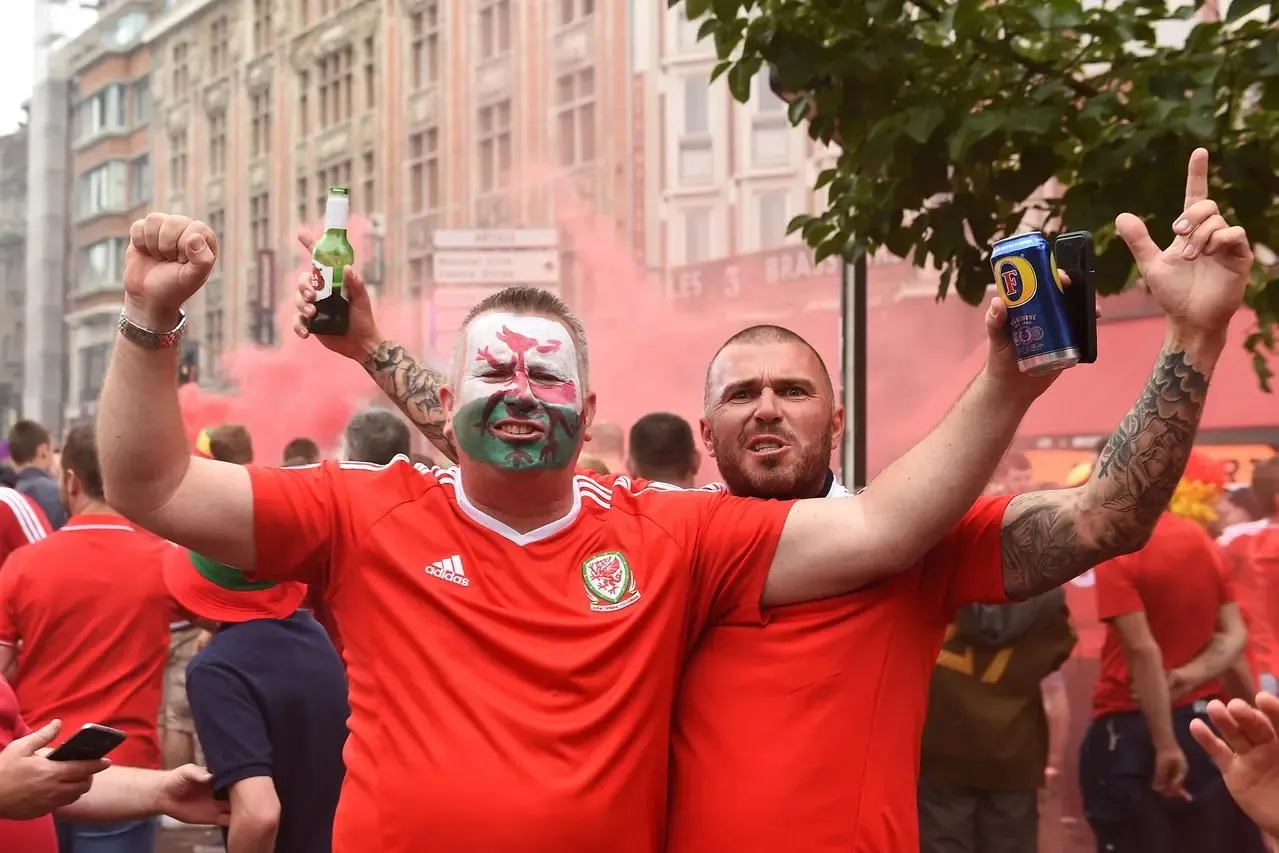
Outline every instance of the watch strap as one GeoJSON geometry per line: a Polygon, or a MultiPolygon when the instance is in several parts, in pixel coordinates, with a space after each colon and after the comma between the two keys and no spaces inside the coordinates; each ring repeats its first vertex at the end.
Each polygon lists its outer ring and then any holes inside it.
{"type": "Polygon", "coordinates": [[[128,317],[126,310],[122,310],[119,319],[119,330],[121,337],[145,349],[156,350],[174,347],[179,343],[186,331],[187,317],[185,311],[179,311],[179,321],[173,329],[166,331],[159,331],[150,329],[135,322],[128,317]]]}

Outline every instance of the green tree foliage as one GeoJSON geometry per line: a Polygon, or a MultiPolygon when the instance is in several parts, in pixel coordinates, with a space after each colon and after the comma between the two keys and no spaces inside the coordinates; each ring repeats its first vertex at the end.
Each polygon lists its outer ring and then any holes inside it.
{"type": "MultiPolygon", "coordinates": [[[[829,189],[829,210],[791,221],[819,258],[881,248],[941,271],[940,297],[953,285],[965,301],[980,302],[990,279],[989,244],[1016,229],[1032,210],[1046,214],[1069,230],[1090,229],[1098,240],[1098,289],[1116,292],[1134,280],[1133,259],[1115,233],[1113,219],[1126,210],[1144,218],[1158,242],[1165,242],[1181,205],[1185,162],[1194,146],[1206,146],[1213,156],[1212,193],[1228,220],[1242,224],[1259,247],[1279,247],[1279,1],[1233,0],[1222,21],[1196,23],[1182,44],[1160,34],[1172,22],[1195,20],[1195,7],[1152,0],[733,0],[668,0],[700,25],[699,38],[713,39],[719,59],[713,76],[725,76],[735,99],[746,101],[760,68],[774,67],[784,90],[795,93],[789,117],[817,140],[840,143],[838,165],[819,174],[815,187],[829,189]],[[1055,177],[1065,189],[1054,198],[1036,192],[1055,177]]],[[[1272,266],[1258,265],[1247,299],[1262,321],[1249,343],[1264,388],[1270,375],[1263,349],[1274,350],[1279,309],[1279,269],[1274,255],[1261,248],[1258,255],[1272,266]]]]}

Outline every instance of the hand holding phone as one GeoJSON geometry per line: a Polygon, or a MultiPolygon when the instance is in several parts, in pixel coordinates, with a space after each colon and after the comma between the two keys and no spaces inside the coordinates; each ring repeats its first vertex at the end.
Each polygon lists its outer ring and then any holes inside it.
{"type": "Polygon", "coordinates": [[[48,760],[59,761],[82,761],[102,759],[126,740],[127,735],[118,729],[96,724],[86,724],[74,735],[47,755],[48,760]]]}

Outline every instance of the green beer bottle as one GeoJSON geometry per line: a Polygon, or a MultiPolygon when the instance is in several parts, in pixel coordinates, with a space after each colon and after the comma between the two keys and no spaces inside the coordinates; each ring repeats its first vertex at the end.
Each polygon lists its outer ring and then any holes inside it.
{"type": "Polygon", "coordinates": [[[354,252],[347,235],[349,208],[349,190],[345,187],[334,186],[329,189],[325,212],[325,232],[314,248],[312,279],[317,294],[315,303],[316,313],[307,326],[313,334],[339,336],[347,334],[349,321],[349,304],[343,288],[343,278],[346,267],[353,265],[355,260],[354,252]]]}

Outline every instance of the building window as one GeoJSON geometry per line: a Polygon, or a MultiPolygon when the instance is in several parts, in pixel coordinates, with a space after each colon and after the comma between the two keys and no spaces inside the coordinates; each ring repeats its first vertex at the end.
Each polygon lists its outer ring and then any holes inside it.
{"type": "Polygon", "coordinates": [[[782,245],[785,241],[785,233],[788,222],[788,194],[782,191],[760,193],[756,199],[756,214],[758,230],[758,249],[762,250],[782,245]]]}
{"type": "Polygon", "coordinates": [[[317,188],[318,198],[317,209],[322,215],[325,210],[329,188],[336,186],[350,188],[351,182],[352,169],[350,159],[330,165],[327,169],[320,169],[317,176],[317,188]]]}
{"type": "Polygon", "coordinates": [[[189,85],[188,46],[185,42],[178,42],[173,46],[171,58],[173,98],[179,99],[185,96],[189,85]]]}
{"type": "Polygon", "coordinates": [[[413,13],[410,20],[411,46],[411,76],[412,90],[420,89],[438,82],[440,53],[439,22],[438,2],[430,2],[425,8],[413,13]]]}
{"type": "Polygon", "coordinates": [[[684,77],[682,132],[679,141],[679,173],[681,181],[687,183],[704,183],[712,180],[714,172],[713,153],[713,142],[710,132],[709,105],[710,101],[707,78],[698,75],[684,77]]]}
{"type": "Polygon", "coordinates": [[[219,111],[209,115],[209,139],[208,172],[211,177],[219,177],[225,174],[227,162],[227,121],[226,112],[219,111]]]}
{"type": "Polygon", "coordinates": [[[96,401],[101,391],[111,347],[111,343],[103,343],[87,346],[79,350],[80,364],[80,404],[86,404],[96,401]]]}
{"type": "Polygon", "coordinates": [[[701,21],[690,21],[686,15],[686,8],[684,4],[680,4],[676,10],[672,10],[672,14],[676,15],[676,46],[682,50],[689,50],[695,47],[698,43],[697,37],[701,21]]]}
{"type": "Polygon", "coordinates": [[[94,138],[104,133],[124,131],[128,125],[127,114],[127,93],[126,86],[122,84],[111,84],[100,89],[81,102],[77,109],[78,139],[83,142],[94,138]]]}
{"type": "Polygon", "coordinates": [[[326,55],[319,62],[318,98],[319,114],[319,129],[325,129],[350,118],[352,110],[353,67],[353,48],[349,45],[326,55]]]}
{"type": "Polygon", "coordinates": [[[301,177],[296,180],[296,187],[295,191],[297,211],[296,216],[298,222],[302,224],[306,224],[308,220],[309,210],[309,194],[308,181],[306,177],[301,177]]]}
{"type": "Polygon", "coordinates": [[[376,159],[373,152],[365,152],[362,156],[363,183],[361,195],[362,199],[361,203],[365,211],[371,213],[376,211],[375,199],[376,181],[375,163],[376,159]]]}
{"type": "Polygon", "coordinates": [[[562,76],[557,81],[556,91],[558,140],[560,161],[561,166],[577,166],[592,162],[596,157],[595,123],[596,119],[595,92],[595,71],[589,68],[579,72],[562,76]]]}
{"type": "Polygon", "coordinates": [[[227,16],[223,15],[215,19],[210,26],[209,56],[210,72],[216,76],[223,74],[229,67],[229,22],[227,16]]]}
{"type": "Polygon", "coordinates": [[[363,76],[364,80],[364,106],[366,111],[374,108],[377,102],[376,93],[376,65],[375,42],[374,37],[369,37],[364,40],[363,50],[364,58],[363,76]]]}
{"type": "MultiPolygon", "coordinates": [[[[207,361],[205,366],[209,374],[216,376],[225,344],[224,335],[224,285],[222,276],[216,274],[203,288],[205,298],[204,307],[203,340],[207,361]]],[[[223,209],[208,212],[207,223],[219,241],[220,249],[224,251],[227,244],[225,237],[225,217],[223,209]]]]}
{"type": "Polygon", "coordinates": [[[790,158],[791,128],[787,119],[787,104],[772,91],[767,71],[760,71],[754,82],[754,96],[751,115],[751,157],[753,166],[772,166],[786,164],[790,158]]]}
{"type": "Polygon", "coordinates": [[[149,155],[145,154],[133,160],[130,168],[131,176],[131,186],[130,195],[132,207],[137,207],[148,202],[152,199],[152,173],[149,155]]]}
{"type": "Polygon", "coordinates": [[[409,136],[410,185],[410,213],[416,215],[438,209],[440,200],[438,141],[439,133],[437,128],[430,128],[409,136]]]}
{"type": "Polygon", "coordinates": [[[478,118],[479,176],[480,192],[489,192],[506,187],[509,182],[512,160],[511,114],[512,108],[510,98],[498,103],[480,108],[478,118]]]}
{"type": "Polygon", "coordinates": [[[188,163],[188,138],[186,129],[184,128],[170,135],[169,172],[171,191],[179,193],[185,191],[186,186],[188,163]]]}
{"type": "Polygon", "coordinates": [[[133,125],[137,126],[145,124],[151,120],[151,96],[149,82],[149,77],[142,77],[132,83],[132,107],[133,125]]]}
{"type": "Polygon", "coordinates": [[[255,53],[260,55],[268,51],[271,47],[273,35],[272,26],[272,10],[276,0],[253,0],[253,43],[255,53]]]}
{"type": "Polygon", "coordinates": [[[301,136],[306,137],[310,132],[310,105],[309,101],[310,79],[309,71],[301,71],[298,77],[298,125],[301,136]]]}
{"type": "Polygon", "coordinates": [[[481,60],[491,59],[510,51],[512,34],[512,0],[482,0],[479,11],[479,51],[481,60]]]}
{"type": "Polygon", "coordinates": [[[270,151],[272,121],[271,90],[269,86],[252,94],[251,113],[251,157],[265,157],[270,151]]]}
{"type": "Polygon", "coordinates": [[[708,208],[695,208],[684,211],[684,263],[689,264],[702,262],[710,259],[711,249],[711,233],[712,211],[708,208]]]}
{"type": "Polygon", "coordinates": [[[128,164],[118,159],[103,164],[81,175],[78,180],[77,197],[77,212],[82,219],[105,213],[123,212],[128,209],[128,187],[129,175],[128,164]]]}
{"type": "Polygon", "coordinates": [[[260,193],[250,197],[250,236],[251,246],[255,251],[269,249],[271,245],[269,208],[270,198],[268,193],[260,193]]]}
{"type": "Polygon", "coordinates": [[[90,292],[106,287],[119,287],[122,280],[124,260],[128,242],[125,238],[114,237],[101,240],[80,249],[79,274],[77,278],[78,289],[85,292],[90,292]]]}
{"type": "Polygon", "coordinates": [[[595,0],[559,0],[559,26],[565,26],[592,16],[595,11],[595,0]]]}

